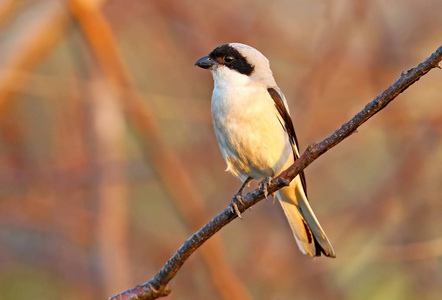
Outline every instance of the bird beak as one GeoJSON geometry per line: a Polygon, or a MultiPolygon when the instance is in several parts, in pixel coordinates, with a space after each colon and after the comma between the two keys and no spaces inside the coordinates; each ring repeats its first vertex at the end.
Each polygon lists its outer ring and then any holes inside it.
{"type": "Polygon", "coordinates": [[[209,56],[205,56],[201,58],[195,63],[195,65],[204,69],[209,69],[213,67],[214,65],[219,64],[214,60],[209,57],[209,56]]]}

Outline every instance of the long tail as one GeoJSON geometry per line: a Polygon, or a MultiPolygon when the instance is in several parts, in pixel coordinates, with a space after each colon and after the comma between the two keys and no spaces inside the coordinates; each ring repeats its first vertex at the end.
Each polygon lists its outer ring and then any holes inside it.
{"type": "Polygon", "coordinates": [[[330,257],[335,257],[335,253],[333,248],[325,233],[321,227],[315,215],[310,206],[307,198],[301,184],[299,176],[291,182],[291,185],[278,191],[276,194],[281,204],[301,252],[307,254],[311,257],[319,256],[323,254],[330,257]]]}

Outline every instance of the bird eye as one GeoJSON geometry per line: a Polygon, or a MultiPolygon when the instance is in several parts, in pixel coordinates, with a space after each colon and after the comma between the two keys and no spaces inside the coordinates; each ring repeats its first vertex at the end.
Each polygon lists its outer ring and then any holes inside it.
{"type": "Polygon", "coordinates": [[[234,57],[230,55],[228,55],[224,57],[224,62],[227,63],[231,63],[234,59],[234,57]]]}

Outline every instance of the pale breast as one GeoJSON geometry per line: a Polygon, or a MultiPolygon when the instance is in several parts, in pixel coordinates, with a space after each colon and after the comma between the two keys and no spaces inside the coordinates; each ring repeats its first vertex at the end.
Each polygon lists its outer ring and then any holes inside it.
{"type": "Polygon", "coordinates": [[[226,91],[215,87],[212,98],[212,114],[215,131],[222,154],[230,172],[242,180],[248,177],[258,179],[276,175],[291,157],[291,148],[288,137],[278,119],[278,114],[273,101],[265,89],[260,89],[249,87],[239,87],[226,91]]]}

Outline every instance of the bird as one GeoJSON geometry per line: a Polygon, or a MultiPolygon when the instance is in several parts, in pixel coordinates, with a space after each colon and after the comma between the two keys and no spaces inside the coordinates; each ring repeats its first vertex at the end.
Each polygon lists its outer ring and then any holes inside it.
{"type": "MultiPolygon", "coordinates": [[[[242,186],[233,198],[231,205],[240,217],[237,202],[241,202],[243,189],[253,180],[262,180],[259,187],[265,188],[273,177],[278,175],[292,164],[299,156],[298,143],[286,99],[274,78],[271,70],[269,61],[263,54],[253,47],[240,43],[228,43],[217,47],[207,55],[196,61],[195,65],[201,68],[210,70],[214,80],[214,86],[211,102],[212,119],[217,140],[223,157],[227,165],[226,171],[230,171],[233,175],[243,182],[242,186]]],[[[312,257],[322,256],[335,257],[335,252],[329,240],[317,219],[309,203],[307,196],[305,175],[302,171],[289,185],[277,191],[276,196],[283,209],[298,246],[301,252],[312,257]]]]}

